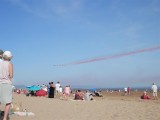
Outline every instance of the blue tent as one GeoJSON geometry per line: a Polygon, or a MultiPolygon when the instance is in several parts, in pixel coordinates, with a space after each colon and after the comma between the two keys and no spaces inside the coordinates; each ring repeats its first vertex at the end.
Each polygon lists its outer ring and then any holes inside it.
{"type": "Polygon", "coordinates": [[[92,88],[88,90],[92,92],[94,92],[98,90],[96,88],[92,88]]]}
{"type": "Polygon", "coordinates": [[[31,91],[37,91],[41,89],[40,86],[36,86],[35,85],[31,86],[27,86],[27,89],[31,91]]]}

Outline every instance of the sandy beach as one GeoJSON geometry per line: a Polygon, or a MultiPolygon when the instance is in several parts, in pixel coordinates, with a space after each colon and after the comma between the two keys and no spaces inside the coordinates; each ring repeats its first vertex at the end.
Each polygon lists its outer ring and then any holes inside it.
{"type": "MultiPolygon", "coordinates": [[[[131,92],[131,96],[123,96],[122,93],[115,92],[113,93],[102,92],[103,96],[104,97],[94,97],[95,101],[78,101],[72,100],[74,96],[70,96],[69,100],[68,101],[64,100],[61,100],[57,97],[53,99],[45,97],[28,97],[22,94],[18,94],[14,93],[13,98],[13,103],[20,103],[21,101],[23,109],[27,109],[27,111],[32,112],[36,115],[32,116],[19,116],[14,114],[10,115],[10,120],[160,120],[160,113],[159,115],[160,107],[160,100],[140,100],[139,96],[143,93],[141,92],[131,92]]],[[[4,106],[1,106],[2,111],[4,106]]]]}

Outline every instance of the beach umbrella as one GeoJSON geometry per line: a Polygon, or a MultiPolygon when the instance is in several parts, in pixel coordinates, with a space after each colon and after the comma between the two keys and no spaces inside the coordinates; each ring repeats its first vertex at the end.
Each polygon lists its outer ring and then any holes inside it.
{"type": "Polygon", "coordinates": [[[92,92],[94,92],[98,90],[96,88],[92,88],[88,90],[92,92]]]}
{"type": "Polygon", "coordinates": [[[39,90],[36,92],[36,96],[43,96],[47,95],[47,92],[43,90],[39,90]]]}
{"type": "Polygon", "coordinates": [[[36,85],[32,86],[27,86],[27,89],[31,91],[36,91],[41,89],[40,86],[34,86],[36,85]]]}

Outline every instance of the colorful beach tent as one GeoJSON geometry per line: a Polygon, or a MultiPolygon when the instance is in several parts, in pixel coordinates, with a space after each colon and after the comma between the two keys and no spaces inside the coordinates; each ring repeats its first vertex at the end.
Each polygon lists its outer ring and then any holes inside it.
{"type": "Polygon", "coordinates": [[[47,92],[43,90],[39,90],[36,92],[36,96],[43,96],[47,95],[47,92]]]}
{"type": "Polygon", "coordinates": [[[36,86],[35,85],[31,86],[27,86],[27,89],[31,91],[37,91],[41,89],[40,86],[36,86]]]}

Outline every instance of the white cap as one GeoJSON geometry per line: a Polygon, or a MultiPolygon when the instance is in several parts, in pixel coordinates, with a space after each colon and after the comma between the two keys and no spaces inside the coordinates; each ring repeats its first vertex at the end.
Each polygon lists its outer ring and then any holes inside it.
{"type": "Polygon", "coordinates": [[[7,56],[8,58],[12,58],[13,57],[10,51],[5,51],[3,54],[3,56],[7,56]]]}

